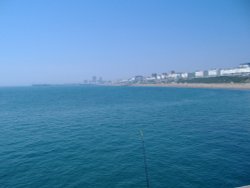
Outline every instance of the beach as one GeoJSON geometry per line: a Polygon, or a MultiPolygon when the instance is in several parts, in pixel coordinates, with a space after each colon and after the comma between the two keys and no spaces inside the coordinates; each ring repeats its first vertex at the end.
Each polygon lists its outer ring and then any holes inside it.
{"type": "Polygon", "coordinates": [[[213,83],[209,84],[203,83],[176,83],[162,84],[158,83],[160,84],[134,84],[130,86],[134,86],[151,87],[169,87],[186,88],[208,88],[225,89],[239,89],[250,90],[250,83],[221,83],[217,84],[213,83]]]}

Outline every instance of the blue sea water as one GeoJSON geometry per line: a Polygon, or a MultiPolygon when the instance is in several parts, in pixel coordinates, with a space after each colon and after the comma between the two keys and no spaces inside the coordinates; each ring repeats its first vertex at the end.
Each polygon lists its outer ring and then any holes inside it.
{"type": "Polygon", "coordinates": [[[147,87],[95,87],[75,86],[53,87],[32,87],[0,88],[0,188],[55,188],[59,187],[80,188],[146,188],[142,148],[139,130],[143,129],[151,188],[184,187],[201,188],[228,188],[250,184],[250,91],[214,89],[155,88],[147,87]]]}

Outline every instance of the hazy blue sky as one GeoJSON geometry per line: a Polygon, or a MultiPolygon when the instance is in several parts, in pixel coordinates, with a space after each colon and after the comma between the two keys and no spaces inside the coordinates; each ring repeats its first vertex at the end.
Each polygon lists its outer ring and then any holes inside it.
{"type": "Polygon", "coordinates": [[[154,72],[167,72],[171,70],[182,71],[192,71],[200,69],[207,69],[217,67],[230,67],[250,61],[250,0],[211,0],[203,1],[185,0],[181,1],[155,0],[148,1],[144,0],[78,0],[0,0],[0,85],[23,85],[37,83],[61,83],[80,82],[93,76],[101,76],[105,79],[127,78],[136,74],[148,75],[154,72]]]}

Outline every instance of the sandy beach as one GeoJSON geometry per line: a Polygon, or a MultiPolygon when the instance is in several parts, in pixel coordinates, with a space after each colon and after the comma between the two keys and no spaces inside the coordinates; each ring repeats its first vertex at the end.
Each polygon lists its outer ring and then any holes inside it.
{"type": "Polygon", "coordinates": [[[250,83],[231,83],[215,84],[197,83],[171,83],[167,84],[134,84],[130,86],[151,87],[169,87],[186,88],[210,88],[227,89],[237,89],[250,90],[250,83]]]}

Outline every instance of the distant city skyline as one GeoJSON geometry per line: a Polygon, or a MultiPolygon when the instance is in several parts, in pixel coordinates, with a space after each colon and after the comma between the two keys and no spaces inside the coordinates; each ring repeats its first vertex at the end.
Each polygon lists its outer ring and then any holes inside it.
{"type": "Polygon", "coordinates": [[[177,72],[191,72],[197,70],[205,70],[215,68],[235,67],[242,63],[250,62],[250,2],[246,0],[210,0],[200,1],[196,0],[184,1],[179,0],[175,1],[131,0],[109,1],[82,1],[78,0],[74,1],[59,0],[51,1],[47,0],[41,1],[26,0],[22,1],[9,1],[5,0],[0,2],[0,86],[43,84],[81,83],[85,80],[91,80],[94,76],[101,77],[105,80],[113,80],[127,78],[137,75],[150,75],[155,72],[161,73],[173,70],[177,72]]]}
{"type": "MultiPolygon", "coordinates": [[[[205,78],[205,81],[209,80],[208,78],[216,78],[218,79],[213,79],[213,81],[218,83],[218,81],[223,82],[226,80],[230,80],[230,82],[238,80],[248,80],[250,75],[250,62],[246,63],[240,64],[236,67],[228,67],[224,69],[218,68],[211,69],[205,70],[198,70],[190,72],[176,72],[173,70],[169,72],[159,73],[153,73],[150,75],[135,75],[135,76],[128,79],[123,79],[118,81],[117,83],[120,84],[150,84],[178,82],[179,81],[186,82],[192,80],[193,83],[196,83],[196,78],[205,78]]],[[[214,83],[211,80],[210,81],[210,83],[214,83]]]]}

